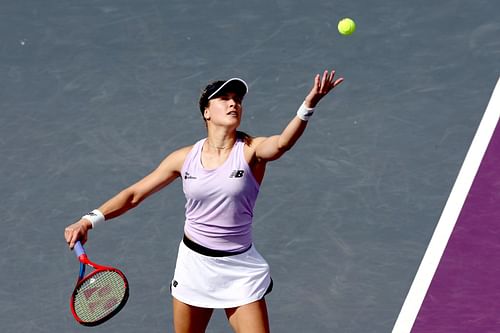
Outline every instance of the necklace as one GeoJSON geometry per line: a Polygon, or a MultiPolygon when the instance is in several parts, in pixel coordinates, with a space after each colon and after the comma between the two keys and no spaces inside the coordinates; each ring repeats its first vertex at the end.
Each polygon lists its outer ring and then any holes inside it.
{"type": "Polygon", "coordinates": [[[213,148],[221,150],[228,149],[232,148],[234,146],[234,142],[231,146],[222,146],[222,147],[214,145],[207,139],[207,143],[213,148]]]}

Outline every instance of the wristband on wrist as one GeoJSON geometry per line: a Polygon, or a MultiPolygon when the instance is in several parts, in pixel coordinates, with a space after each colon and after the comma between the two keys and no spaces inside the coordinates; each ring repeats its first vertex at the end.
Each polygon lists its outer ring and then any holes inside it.
{"type": "Polygon", "coordinates": [[[105,218],[102,212],[101,212],[97,209],[96,209],[91,212],[83,216],[82,219],[85,219],[90,221],[92,225],[92,229],[93,229],[98,225],[104,222],[105,220],[105,218]]]}
{"type": "Polygon", "coordinates": [[[314,112],[314,108],[309,108],[305,106],[305,103],[302,103],[297,112],[297,117],[304,121],[308,121],[311,116],[312,116],[314,112]]]}

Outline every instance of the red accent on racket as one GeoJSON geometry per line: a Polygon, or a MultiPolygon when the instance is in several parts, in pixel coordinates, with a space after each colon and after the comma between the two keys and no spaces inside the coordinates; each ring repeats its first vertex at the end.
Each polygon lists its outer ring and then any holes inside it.
{"type": "Polygon", "coordinates": [[[77,283],[71,297],[70,306],[74,318],[81,324],[87,326],[96,326],[106,321],[115,315],[123,308],[127,301],[129,296],[129,287],[128,282],[124,274],[116,268],[103,266],[96,264],[89,260],[81,243],[78,241],[75,245],[75,253],[80,262],[80,270],[77,283]],[[85,277],[85,268],[87,265],[95,269],[85,277]]]}

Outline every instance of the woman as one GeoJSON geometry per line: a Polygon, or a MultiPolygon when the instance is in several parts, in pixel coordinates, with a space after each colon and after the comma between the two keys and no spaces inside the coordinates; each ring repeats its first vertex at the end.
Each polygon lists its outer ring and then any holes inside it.
{"type": "Polygon", "coordinates": [[[304,131],[317,103],[344,79],[334,79],[335,72],[324,71],[323,75],[315,75],[313,86],[294,117],[288,124],[281,134],[268,137],[251,137],[237,130],[243,114],[242,101],[248,90],[246,83],[238,78],[213,82],[206,87],[199,100],[200,109],[207,129],[207,137],[190,146],[182,148],[168,155],[154,171],[138,182],[122,191],[104,204],[65,229],[65,239],[71,249],[78,239],[85,243],[89,229],[93,229],[100,223],[118,216],[135,207],[147,197],[165,187],[177,178],[181,177],[186,198],[186,217],[183,240],[180,245],[174,276],[172,284],[174,326],[177,333],[190,332],[205,332],[214,308],[224,308],[230,324],[236,333],[269,332],[269,327],[265,297],[272,287],[268,264],[260,255],[252,244],[251,226],[254,206],[265,171],[267,163],[280,157],[295,144],[304,131]]]}

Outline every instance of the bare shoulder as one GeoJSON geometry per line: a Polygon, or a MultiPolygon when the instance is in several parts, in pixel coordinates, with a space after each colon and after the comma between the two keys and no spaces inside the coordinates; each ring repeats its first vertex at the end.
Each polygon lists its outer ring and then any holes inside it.
{"type": "Polygon", "coordinates": [[[267,137],[252,137],[250,136],[245,139],[245,158],[250,165],[253,165],[256,160],[256,150],[259,145],[267,139],[267,137]]]}
{"type": "Polygon", "coordinates": [[[167,156],[162,162],[160,165],[160,168],[166,168],[180,173],[181,170],[185,160],[187,156],[192,149],[194,145],[190,145],[190,146],[183,147],[174,151],[167,156]]]}
{"type": "Polygon", "coordinates": [[[178,157],[182,157],[185,158],[189,153],[192,149],[194,145],[188,145],[190,146],[183,147],[171,153],[171,155],[174,155],[178,157]]]}
{"type": "Polygon", "coordinates": [[[264,177],[266,166],[266,161],[261,160],[257,158],[256,151],[258,146],[268,138],[266,137],[249,137],[245,142],[245,147],[244,151],[246,160],[250,167],[255,178],[260,185],[264,177]]]}
{"type": "Polygon", "coordinates": [[[245,146],[248,150],[255,151],[256,147],[260,145],[261,143],[267,139],[267,137],[249,137],[245,139],[245,146]]]}
{"type": "Polygon", "coordinates": [[[261,143],[267,139],[267,137],[254,137],[253,139],[252,137],[252,142],[251,144],[254,148],[258,146],[261,143]]]}

